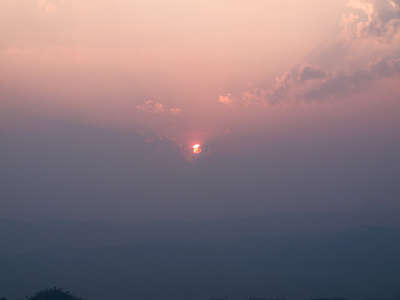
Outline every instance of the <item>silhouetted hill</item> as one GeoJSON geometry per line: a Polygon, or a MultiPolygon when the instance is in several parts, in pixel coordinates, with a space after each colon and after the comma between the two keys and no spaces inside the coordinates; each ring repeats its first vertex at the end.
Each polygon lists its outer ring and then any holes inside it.
{"type": "Polygon", "coordinates": [[[394,298],[400,296],[400,228],[361,227],[334,233],[314,233],[267,237],[249,237],[222,243],[214,243],[201,241],[181,242],[172,240],[145,242],[128,246],[112,246],[93,249],[53,248],[26,253],[0,256],[0,289],[8,299],[18,299],[42,285],[67,286],[86,298],[98,300],[115,299],[123,300],[134,299],[185,299],[198,300],[213,297],[227,297],[232,300],[249,298],[255,295],[261,297],[285,297],[292,300],[320,297],[345,297],[352,300],[394,298]]]}
{"type": "Polygon", "coordinates": [[[17,253],[52,247],[68,247],[93,248],[111,245],[129,245],[145,241],[171,239],[182,241],[226,242],[249,236],[274,236],[305,233],[320,231],[335,232],[353,227],[366,226],[400,227],[400,209],[390,209],[384,208],[374,209],[369,205],[369,209],[361,209],[345,212],[290,214],[277,214],[256,218],[219,220],[195,223],[170,221],[138,224],[119,224],[106,221],[83,222],[79,221],[57,221],[41,223],[29,223],[6,220],[0,220],[0,254],[17,253]]]}

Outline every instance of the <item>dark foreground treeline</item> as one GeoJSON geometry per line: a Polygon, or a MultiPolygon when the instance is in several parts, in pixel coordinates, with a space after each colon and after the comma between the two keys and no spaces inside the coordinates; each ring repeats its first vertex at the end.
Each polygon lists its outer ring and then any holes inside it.
{"type": "MultiPolygon", "coordinates": [[[[73,295],[68,291],[64,292],[62,288],[59,288],[55,287],[51,289],[45,289],[35,293],[33,296],[29,297],[25,297],[25,299],[30,300],[84,300],[73,295]]],[[[8,300],[4,297],[0,299],[1,300],[8,300]]]]}

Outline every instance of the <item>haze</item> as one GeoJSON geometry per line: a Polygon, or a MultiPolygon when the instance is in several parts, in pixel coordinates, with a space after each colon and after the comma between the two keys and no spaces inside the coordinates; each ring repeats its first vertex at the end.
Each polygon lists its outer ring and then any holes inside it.
{"type": "Polygon", "coordinates": [[[275,212],[293,212],[346,210],[366,202],[375,202],[391,207],[400,207],[400,141],[399,137],[400,121],[400,1],[374,0],[237,1],[217,0],[170,1],[86,0],[1,0],[0,9],[0,217],[26,221],[65,219],[88,220],[104,219],[127,223],[162,220],[206,220],[218,218],[259,216],[275,212]],[[194,154],[192,145],[201,144],[201,153],[194,154]]]}

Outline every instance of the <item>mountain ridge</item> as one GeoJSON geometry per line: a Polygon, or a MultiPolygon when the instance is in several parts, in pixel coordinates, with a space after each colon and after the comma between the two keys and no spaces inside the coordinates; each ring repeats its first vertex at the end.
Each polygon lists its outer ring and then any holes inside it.
{"type": "Polygon", "coordinates": [[[249,236],[276,236],[320,231],[335,232],[354,227],[367,226],[400,227],[400,209],[381,209],[377,210],[356,210],[344,212],[290,214],[274,214],[262,217],[228,219],[198,222],[165,221],[131,224],[122,224],[104,220],[90,221],[52,221],[40,223],[24,222],[0,219],[0,238],[3,242],[0,246],[0,254],[18,253],[55,246],[72,246],[86,248],[94,248],[109,245],[128,245],[152,240],[173,239],[180,241],[193,241],[226,242],[249,236]]]}
{"type": "Polygon", "coordinates": [[[34,290],[39,286],[65,286],[88,299],[105,300],[118,296],[118,300],[139,299],[208,299],[210,295],[223,295],[231,299],[244,299],[254,295],[276,295],[294,300],[311,298],[317,296],[341,296],[355,300],[367,298],[396,298],[400,293],[400,228],[390,228],[365,226],[332,233],[295,234],[290,236],[254,237],[219,243],[202,241],[183,242],[174,240],[148,241],[130,245],[106,246],[90,249],[63,247],[40,249],[30,252],[16,254],[0,255],[0,290],[15,299],[34,290]]]}

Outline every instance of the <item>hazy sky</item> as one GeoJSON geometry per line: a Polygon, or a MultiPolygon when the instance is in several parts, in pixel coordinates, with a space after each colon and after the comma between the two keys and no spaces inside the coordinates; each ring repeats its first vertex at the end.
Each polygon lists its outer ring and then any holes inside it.
{"type": "Polygon", "coordinates": [[[279,211],[313,211],[347,209],[367,201],[400,206],[400,0],[374,0],[153,0],[143,1],[119,0],[1,0],[0,9],[0,218],[42,220],[63,218],[86,219],[108,219],[125,222],[171,219],[199,220],[222,217],[259,215],[279,211]],[[191,147],[198,142],[202,153],[194,154],[191,147]]]}

